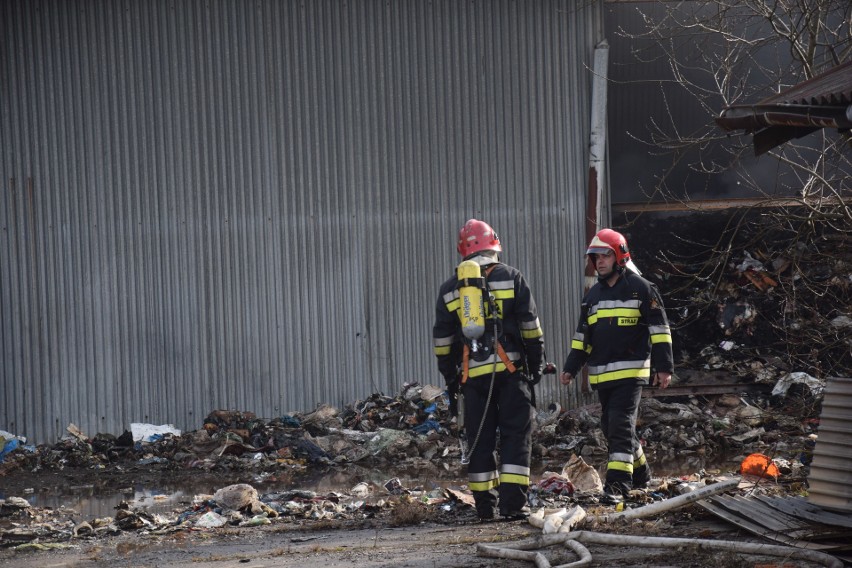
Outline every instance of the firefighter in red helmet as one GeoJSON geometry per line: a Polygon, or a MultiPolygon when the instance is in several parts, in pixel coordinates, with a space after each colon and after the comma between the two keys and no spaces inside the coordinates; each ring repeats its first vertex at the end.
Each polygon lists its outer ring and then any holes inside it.
{"type": "Polygon", "coordinates": [[[642,277],[632,262],[627,242],[623,235],[611,229],[603,229],[596,234],[587,248],[586,255],[597,271],[598,281],[586,294],[581,303],[581,317],[571,342],[571,348],[560,377],[562,384],[569,385],[584,365],[588,366],[589,384],[598,394],[602,407],[601,426],[608,443],[608,457],[604,496],[606,503],[619,502],[630,489],[645,487],[650,479],[651,471],[636,432],[636,424],[642,387],[649,384],[665,388],[669,386],[673,370],[672,338],[663,303],[656,286],[642,277]]]}
{"type": "Polygon", "coordinates": [[[469,219],[459,231],[457,250],[462,258],[456,273],[441,285],[437,301],[433,332],[434,352],[451,396],[459,394],[458,414],[467,434],[467,443],[462,445],[462,462],[468,464],[469,486],[473,493],[478,517],[484,521],[496,518],[498,514],[505,518],[520,518],[528,514],[527,495],[530,479],[531,438],[534,413],[534,386],[540,380],[544,358],[543,335],[534,299],[526,280],[517,269],[500,262],[501,242],[491,226],[481,220],[469,219]],[[499,463],[495,456],[499,431],[499,463]]]}

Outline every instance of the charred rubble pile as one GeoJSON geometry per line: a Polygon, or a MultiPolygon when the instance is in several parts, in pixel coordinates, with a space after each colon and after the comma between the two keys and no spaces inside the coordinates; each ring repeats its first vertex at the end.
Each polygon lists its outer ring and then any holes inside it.
{"type": "Polygon", "coordinates": [[[166,431],[135,439],[130,430],[119,436],[101,433],[90,438],[71,424],[59,442],[51,445],[29,446],[17,440],[0,440],[0,447],[12,447],[0,459],[0,478],[22,468],[26,471],[61,470],[67,467],[81,467],[99,470],[115,465],[130,464],[178,470],[196,470],[218,472],[263,471],[287,468],[302,470],[339,466],[368,461],[373,466],[380,466],[385,460],[401,466],[416,461],[420,465],[436,457],[448,458],[454,450],[458,454],[444,390],[437,387],[406,384],[396,397],[377,394],[348,406],[342,411],[324,403],[311,412],[290,414],[271,419],[260,418],[250,411],[211,411],[199,429],[182,433],[166,431]]]}
{"type": "MultiPolygon", "coordinates": [[[[70,467],[97,470],[139,470],[211,473],[236,479],[258,479],[287,470],[292,478],[325,470],[361,466],[386,471],[418,471],[434,477],[463,480],[455,420],[450,416],[446,391],[436,386],[407,383],[395,397],[374,394],[341,410],[325,404],[310,412],[265,419],[245,411],[212,411],[199,429],[190,432],[155,434],[136,440],[129,430],[118,436],[100,433],[91,438],[70,425],[67,434],[55,444],[35,447],[19,444],[0,461],[0,477],[70,467]]],[[[787,390],[777,395],[653,398],[643,401],[638,428],[650,454],[658,459],[693,456],[697,470],[705,458],[743,454],[760,450],[799,464],[808,464],[807,451],[816,423],[812,409],[818,408],[821,392],[820,382],[778,381],[787,390]],[[789,397],[790,385],[799,385],[813,403],[801,406],[802,396],[789,397]]],[[[538,471],[557,470],[575,454],[595,464],[605,462],[606,446],[599,422],[599,409],[597,405],[565,411],[556,404],[539,409],[533,442],[534,466],[538,471]]]]}
{"type": "MultiPolygon", "coordinates": [[[[29,472],[70,467],[84,468],[94,476],[119,471],[212,473],[221,483],[213,495],[201,494],[170,512],[154,513],[141,503],[124,500],[108,518],[82,518],[72,510],[33,507],[27,500],[25,491],[0,498],[0,548],[23,550],[73,546],[75,542],[129,532],[159,536],[183,530],[214,530],[221,527],[254,527],[282,523],[300,525],[317,521],[341,527],[383,522],[392,526],[414,525],[426,520],[442,523],[475,522],[472,496],[465,489],[454,426],[442,388],[408,383],[396,397],[375,395],[339,410],[324,404],[312,412],[265,420],[249,412],[211,411],[201,428],[192,432],[155,434],[139,442],[129,431],[118,437],[100,434],[90,439],[73,427],[57,444],[29,448],[21,445],[5,455],[0,467],[0,476],[33,478],[29,472]],[[352,487],[321,493],[300,488],[301,477],[324,468],[346,472],[344,479],[352,487]],[[360,464],[374,469],[414,471],[414,477],[392,477],[382,484],[359,474],[360,464]],[[287,490],[281,490],[282,472],[298,473],[288,477],[287,490]]],[[[642,406],[640,431],[652,454],[705,456],[720,449],[771,454],[781,475],[764,483],[762,491],[775,493],[801,489],[807,451],[809,421],[791,415],[783,424],[755,403],[736,396],[722,396],[713,402],[687,398],[670,403],[648,398],[642,406]]],[[[591,464],[604,464],[606,449],[595,406],[564,412],[555,404],[538,412],[534,449],[536,470],[530,492],[530,503],[536,507],[599,506],[600,478],[591,464]]],[[[663,475],[650,489],[631,494],[631,507],[670,497],[689,489],[712,483],[719,474],[731,473],[734,467],[703,471],[698,461],[693,474],[670,477],[663,475]]]]}
{"type": "MultiPolygon", "coordinates": [[[[59,443],[35,448],[20,446],[5,455],[0,475],[31,477],[29,472],[76,466],[96,476],[114,471],[184,471],[194,476],[210,471],[221,483],[215,493],[194,495],[192,502],[165,513],[150,512],[144,504],[123,500],[112,517],[82,518],[72,510],[34,507],[22,496],[7,493],[0,501],[0,547],[21,550],[73,546],[75,542],[128,532],[160,536],[182,530],[214,530],[220,527],[254,527],[282,523],[300,525],[317,521],[339,527],[385,522],[391,526],[415,525],[426,520],[443,523],[475,522],[472,496],[465,489],[454,428],[443,389],[428,385],[406,384],[396,397],[375,395],[339,410],[323,404],[314,411],[265,420],[249,412],[211,411],[201,428],[192,432],[156,434],[138,442],[129,431],[118,437],[100,434],[90,439],[73,427],[59,443]],[[325,467],[343,472],[351,487],[323,493],[300,489],[299,475],[289,478],[286,490],[280,490],[281,472],[313,473],[325,467]],[[356,474],[360,464],[389,472],[399,469],[417,472],[410,482],[394,477],[380,484],[356,474]]],[[[642,406],[640,431],[651,453],[702,456],[720,449],[771,454],[781,475],[764,483],[762,492],[800,491],[806,461],[809,422],[791,414],[783,424],[756,402],[725,395],[713,401],[684,398],[672,403],[648,398],[642,406]]],[[[606,451],[595,406],[564,412],[555,404],[538,412],[534,449],[536,470],[530,492],[530,503],[536,507],[597,506],[601,479],[591,464],[604,464],[606,451]]],[[[702,485],[736,468],[699,470],[700,462],[692,474],[672,477],[663,475],[650,489],[631,494],[631,507],[662,499],[702,485]]]]}
{"type": "Polygon", "coordinates": [[[742,380],[773,383],[787,373],[802,372],[819,379],[852,376],[852,226],[847,222],[815,222],[810,217],[773,211],[722,212],[663,217],[642,216],[621,228],[628,238],[635,260],[645,276],[657,284],[662,292],[672,327],[677,368],[721,370],[742,380]]]}

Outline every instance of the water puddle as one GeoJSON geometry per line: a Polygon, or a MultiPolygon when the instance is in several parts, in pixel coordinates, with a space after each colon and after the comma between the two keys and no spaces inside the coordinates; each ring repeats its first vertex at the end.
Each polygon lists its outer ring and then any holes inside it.
{"type": "MultiPolygon", "coordinates": [[[[257,475],[253,479],[229,480],[224,474],[218,476],[170,472],[164,475],[167,479],[150,480],[119,489],[105,490],[101,480],[99,484],[42,488],[21,496],[36,507],[72,510],[83,520],[114,516],[116,507],[122,502],[127,502],[131,507],[145,510],[152,514],[166,514],[190,510],[201,495],[212,495],[216,490],[233,483],[250,483],[262,494],[283,492],[297,489],[312,491],[321,495],[333,492],[347,494],[359,482],[366,482],[377,488],[377,494],[383,495],[382,485],[397,477],[403,488],[428,492],[438,488],[461,488],[467,483],[463,475],[452,475],[445,472],[401,471],[390,473],[380,470],[353,467],[343,471],[319,472],[294,478],[287,476],[280,478],[257,475]]],[[[728,458],[709,459],[699,456],[682,457],[651,460],[655,477],[680,477],[704,470],[708,473],[736,471],[738,463],[728,458]]],[[[546,471],[561,471],[561,464],[540,464],[532,470],[534,482],[546,471]]],[[[606,470],[598,469],[603,477],[606,470]]],[[[5,497],[0,489],[0,499],[5,497]]]]}

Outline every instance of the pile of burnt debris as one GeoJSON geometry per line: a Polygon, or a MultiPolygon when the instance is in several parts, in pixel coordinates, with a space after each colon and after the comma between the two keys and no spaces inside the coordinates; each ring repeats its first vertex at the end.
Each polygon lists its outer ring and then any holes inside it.
{"type": "MultiPolygon", "coordinates": [[[[211,411],[200,429],[182,433],[166,428],[158,432],[152,425],[136,425],[120,436],[101,433],[91,437],[69,425],[68,433],[55,444],[32,447],[13,440],[6,442],[0,476],[13,475],[17,471],[61,470],[67,467],[103,469],[130,464],[177,471],[234,472],[279,472],[283,467],[301,471],[343,467],[357,463],[379,469],[405,469],[445,473],[448,477],[463,479],[455,420],[449,413],[447,392],[433,385],[406,384],[395,397],[377,394],[347,406],[342,411],[326,404],[308,412],[261,420],[251,412],[211,411]],[[141,426],[150,426],[155,429],[147,433],[141,426]]],[[[770,452],[773,456],[787,460],[786,472],[801,475],[801,470],[792,471],[808,463],[808,449],[818,423],[819,402],[824,384],[805,373],[789,373],[780,379],[770,393],[696,395],[665,399],[646,398],[641,406],[639,432],[651,455],[665,462],[666,456],[734,456],[754,451],[770,452]]],[[[534,434],[533,456],[538,470],[560,466],[574,453],[590,462],[603,462],[607,446],[599,423],[598,405],[563,412],[557,405],[539,410],[534,434]]]]}
{"type": "MultiPolygon", "coordinates": [[[[454,421],[449,412],[445,390],[431,385],[406,384],[396,397],[375,395],[339,410],[325,404],[308,413],[262,419],[249,412],[213,411],[198,430],[182,433],[167,427],[135,424],[120,437],[100,433],[91,439],[72,425],[59,443],[35,447],[19,444],[3,456],[0,476],[35,479],[34,473],[67,468],[86,468],[95,477],[117,471],[169,471],[196,474],[210,472],[225,481],[214,494],[200,494],[168,513],[150,512],[147,507],[124,500],[110,517],[86,518],[63,508],[37,508],[26,501],[27,493],[0,495],[0,546],[24,550],[72,546],[75,541],[130,532],[157,535],[178,531],[318,521],[360,525],[368,521],[396,526],[430,521],[441,523],[477,522],[471,494],[464,484],[454,421]],[[433,480],[440,471],[449,482],[407,486],[397,476],[382,483],[362,481],[342,490],[321,493],[300,489],[280,490],[279,484],[264,482],[285,471],[309,472],[324,469],[356,469],[361,464],[374,469],[418,471],[433,480]]],[[[748,399],[742,396],[684,397],[668,402],[647,398],[642,405],[640,432],[654,458],[665,462],[665,454],[703,456],[716,452],[771,454],[775,474],[761,486],[766,494],[791,494],[803,490],[815,422],[810,415],[794,415],[784,411],[785,395],[748,399]]],[[[530,505],[546,509],[581,505],[592,510],[600,507],[601,478],[593,465],[605,462],[605,444],[595,406],[564,412],[555,405],[538,413],[534,439],[534,453],[537,465],[530,492],[530,505]]],[[[693,474],[657,477],[648,489],[631,492],[626,507],[638,507],[711,484],[726,471],[696,468],[693,474]]],[[[820,395],[820,384],[804,381],[816,400],[820,395]]],[[[286,485],[300,487],[298,478],[286,485]]]]}
{"type": "Polygon", "coordinates": [[[818,378],[852,376],[852,222],[836,215],[770,209],[745,211],[717,212],[661,217],[642,216],[619,228],[627,237],[635,260],[645,277],[656,283],[663,294],[672,329],[677,368],[720,370],[743,380],[772,383],[790,372],[803,372],[818,378]]]}
{"type": "MultiPolygon", "coordinates": [[[[815,223],[790,217],[780,224],[777,215],[762,213],[738,214],[705,212],[698,215],[641,217],[618,229],[626,233],[638,268],[662,291],[673,330],[677,374],[669,396],[644,400],[639,429],[651,455],[730,455],[765,448],[794,461],[806,450],[817,425],[823,387],[828,376],[852,376],[852,238],[834,222],[815,223]]],[[[129,431],[120,436],[100,433],[91,438],[69,426],[69,434],[52,446],[29,447],[11,434],[0,440],[0,477],[20,468],[26,471],[69,466],[101,468],[126,460],[187,470],[265,470],[289,466],[296,468],[327,467],[363,462],[374,465],[431,466],[454,475],[459,472],[457,434],[443,387],[406,383],[395,397],[376,393],[341,410],[325,405],[306,413],[261,420],[250,412],[212,411],[200,429],[180,435],[164,434],[146,439],[129,431]]],[[[557,462],[574,453],[587,458],[605,450],[594,406],[562,412],[559,408],[540,409],[534,441],[534,457],[546,466],[549,459],[557,462]]]]}

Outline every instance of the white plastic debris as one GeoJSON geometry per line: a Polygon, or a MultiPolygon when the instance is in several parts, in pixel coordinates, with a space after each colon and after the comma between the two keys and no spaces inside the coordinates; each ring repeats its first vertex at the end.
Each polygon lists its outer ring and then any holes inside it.
{"type": "Polygon", "coordinates": [[[424,385],[420,393],[420,398],[423,400],[428,402],[434,400],[443,394],[445,389],[434,385],[424,385]]]}
{"type": "Polygon", "coordinates": [[[196,520],[195,526],[201,528],[217,528],[225,525],[227,521],[226,518],[212,511],[209,511],[196,520]]]}
{"type": "Polygon", "coordinates": [[[150,442],[156,440],[160,436],[167,434],[172,434],[176,436],[181,436],[181,431],[170,424],[166,425],[157,425],[142,423],[131,423],[131,433],[135,442],[150,442]]]}
{"type": "MultiPolygon", "coordinates": [[[[0,439],[4,439],[7,441],[15,439],[25,444],[27,440],[26,437],[16,435],[4,430],[0,430],[0,439]]],[[[2,445],[2,441],[0,441],[0,445],[2,445]]]]}
{"type": "Polygon", "coordinates": [[[820,396],[825,388],[825,382],[809,375],[804,372],[793,372],[785,375],[780,378],[771,392],[771,396],[782,396],[786,394],[790,387],[794,384],[802,384],[808,387],[814,396],[820,396]]]}
{"type": "Polygon", "coordinates": [[[748,251],[744,251],[744,260],[741,264],[736,267],[739,272],[744,272],[748,270],[761,271],[765,270],[764,266],[761,262],[754,258],[752,256],[748,251]]]}

